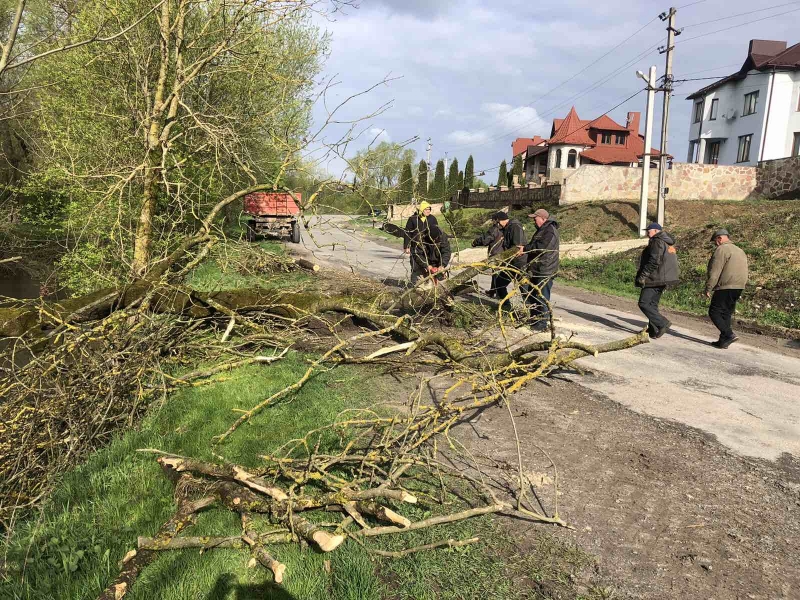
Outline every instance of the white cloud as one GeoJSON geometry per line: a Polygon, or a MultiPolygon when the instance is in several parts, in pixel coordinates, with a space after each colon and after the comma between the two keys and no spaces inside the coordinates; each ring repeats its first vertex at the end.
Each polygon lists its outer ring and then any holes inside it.
{"type": "Polygon", "coordinates": [[[549,127],[548,123],[545,119],[541,118],[535,108],[528,106],[522,106],[512,107],[511,105],[502,103],[484,103],[480,108],[485,112],[489,114],[497,125],[507,131],[514,130],[518,130],[519,136],[526,137],[531,137],[534,135],[542,135],[546,134],[549,127]]]}
{"type": "Polygon", "coordinates": [[[452,143],[459,146],[478,145],[486,143],[490,139],[490,135],[487,131],[477,132],[471,132],[463,130],[457,130],[447,134],[447,140],[452,143]]]}
{"type": "Polygon", "coordinates": [[[374,140],[376,144],[383,141],[391,142],[391,138],[385,129],[374,127],[369,130],[369,139],[370,141],[374,140]]]}

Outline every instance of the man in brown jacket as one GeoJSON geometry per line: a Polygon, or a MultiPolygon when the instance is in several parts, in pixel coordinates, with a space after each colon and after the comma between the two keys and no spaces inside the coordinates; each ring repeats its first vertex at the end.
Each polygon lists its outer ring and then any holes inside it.
{"type": "Polygon", "coordinates": [[[717,348],[725,349],[738,340],[731,327],[732,317],[735,311],[736,304],[748,280],[748,264],[746,254],[729,240],[729,231],[722,228],[713,234],[711,241],[717,246],[708,264],[705,294],[711,299],[709,310],[709,316],[714,324],[720,331],[719,340],[711,344],[717,348]]]}

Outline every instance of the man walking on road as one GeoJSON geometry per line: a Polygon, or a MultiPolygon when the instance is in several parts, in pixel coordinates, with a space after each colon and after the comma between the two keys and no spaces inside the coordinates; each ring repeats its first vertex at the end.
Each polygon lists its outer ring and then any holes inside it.
{"type": "Polygon", "coordinates": [[[505,269],[498,272],[495,284],[497,297],[500,299],[505,298],[508,294],[508,286],[512,281],[512,275],[508,269],[512,268],[520,273],[524,271],[528,257],[524,253],[524,249],[526,242],[525,233],[523,227],[519,221],[515,219],[510,219],[507,213],[500,211],[491,216],[492,218],[500,227],[503,233],[503,250],[506,251],[515,247],[519,253],[511,260],[509,265],[505,269]]]}
{"type": "Polygon", "coordinates": [[[635,280],[635,285],[642,288],[639,299],[638,306],[648,319],[648,332],[651,338],[658,339],[667,332],[672,323],[659,313],[659,302],[664,291],[668,285],[675,285],[679,283],[679,270],[676,251],[673,238],[662,230],[662,226],[658,223],[651,223],[647,228],[647,234],[650,239],[649,243],[642,253],[638,270],[635,280]]]}
{"type": "Polygon", "coordinates": [[[525,295],[530,312],[531,328],[535,331],[545,331],[549,329],[549,321],[550,311],[549,304],[553,282],[560,265],[559,255],[560,247],[560,239],[557,220],[552,219],[546,209],[538,209],[528,217],[534,220],[537,230],[524,250],[528,256],[527,271],[531,284],[525,295]]]}
{"type": "Polygon", "coordinates": [[[729,232],[725,229],[720,229],[714,233],[711,239],[716,248],[708,264],[705,294],[711,301],[709,308],[709,317],[720,332],[720,337],[716,342],[712,342],[712,346],[722,349],[726,349],[739,338],[732,331],[732,317],[735,312],[736,303],[745,287],[748,279],[748,263],[746,254],[729,240],[729,232]]]}

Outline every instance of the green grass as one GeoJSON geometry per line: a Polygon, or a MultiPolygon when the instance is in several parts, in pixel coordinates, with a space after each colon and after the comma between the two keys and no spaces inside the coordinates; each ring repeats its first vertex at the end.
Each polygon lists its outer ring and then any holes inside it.
{"type": "Polygon", "coordinates": [[[195,290],[208,292],[230,289],[260,287],[276,289],[299,288],[313,279],[309,274],[301,270],[277,273],[270,271],[270,254],[283,258],[287,257],[285,246],[277,241],[267,240],[252,244],[245,242],[229,244],[226,250],[215,254],[192,271],[186,278],[185,284],[195,290]],[[261,250],[265,251],[262,255],[261,250]]]}
{"type": "MultiPolygon", "coordinates": [[[[173,487],[164,476],[153,455],[136,451],[146,447],[216,462],[209,443],[212,437],[226,430],[236,417],[235,409],[249,408],[298,379],[307,367],[309,358],[295,352],[273,365],[249,366],[230,372],[213,384],[184,389],[151,407],[139,426],[119,432],[110,444],[63,477],[37,517],[18,524],[0,555],[0,598],[33,600],[94,599],[118,573],[118,562],[136,543],[137,536],[152,536],[174,512],[173,487]]],[[[244,550],[178,551],[165,553],[143,571],[127,598],[138,600],[231,599],[260,598],[316,600],[455,599],[508,600],[551,597],[537,592],[540,581],[563,592],[565,598],[601,598],[594,593],[582,597],[576,592],[573,576],[590,570],[593,558],[555,538],[545,526],[537,532],[530,551],[520,554],[510,534],[490,516],[368,542],[371,547],[399,549],[452,538],[482,537],[481,543],[470,547],[414,554],[402,559],[378,558],[350,540],[333,553],[326,555],[292,545],[275,546],[274,553],[288,566],[284,587],[273,585],[271,574],[260,568],[246,569],[249,556],[244,550]]],[[[259,456],[332,420],[344,409],[371,406],[388,394],[365,368],[343,367],[317,375],[289,402],[268,409],[239,430],[220,450],[227,460],[251,467],[259,466],[259,456]]],[[[189,276],[187,283],[199,289],[221,289],[252,285],[281,287],[306,283],[298,273],[240,273],[240,260],[251,266],[262,257],[249,245],[209,260],[189,276]]],[[[202,513],[186,535],[235,535],[241,528],[235,515],[226,510],[212,509],[202,513]]],[[[458,501],[454,496],[446,508],[421,504],[397,508],[413,520],[422,519],[443,510],[459,510],[458,501]]],[[[281,245],[262,241],[260,248],[282,254],[281,245]]],[[[186,365],[189,371],[202,365],[186,365]]]]}
{"type": "MultiPolygon", "coordinates": [[[[141,448],[152,448],[214,461],[208,440],[228,427],[235,416],[231,409],[248,407],[297,379],[308,363],[294,353],[273,366],[251,366],[232,372],[224,382],[180,391],[145,419],[140,428],[118,436],[109,446],[93,455],[85,464],[66,475],[39,518],[19,525],[9,545],[8,581],[0,583],[0,597],[37,600],[94,598],[117,573],[117,563],[141,535],[150,536],[175,511],[171,488],[151,454],[136,452],[141,448]]],[[[391,550],[445,539],[479,536],[485,541],[473,547],[417,554],[403,559],[375,559],[353,541],[328,556],[287,544],[274,550],[288,570],[284,588],[277,588],[263,569],[246,569],[248,554],[241,550],[187,551],[165,553],[143,572],[129,596],[132,600],[206,598],[280,598],[369,600],[389,597],[401,599],[467,598],[506,599],[537,597],[521,581],[552,581],[569,587],[569,573],[576,573],[593,562],[586,554],[553,541],[545,530],[541,534],[550,546],[546,557],[539,552],[517,556],[510,539],[490,517],[370,542],[391,550]],[[324,567],[324,560],[331,560],[330,573],[324,567]]],[[[257,466],[259,456],[335,417],[343,409],[369,405],[380,393],[362,371],[344,368],[322,374],[308,383],[292,402],[269,409],[235,434],[222,450],[227,459],[248,466],[257,466]]],[[[197,525],[187,531],[187,535],[234,535],[239,527],[236,516],[226,510],[211,510],[201,514],[197,525]]],[[[431,508],[417,507],[401,509],[413,520],[429,516],[431,508]]]]}

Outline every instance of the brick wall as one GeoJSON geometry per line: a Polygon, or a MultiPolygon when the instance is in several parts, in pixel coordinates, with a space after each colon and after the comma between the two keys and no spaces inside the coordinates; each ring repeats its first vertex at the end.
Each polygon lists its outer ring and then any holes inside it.
{"type": "MultiPolygon", "coordinates": [[[[668,198],[679,200],[743,200],[755,195],[758,184],[758,169],[754,167],[728,166],[677,163],[667,172],[666,185],[669,189],[668,198]]],[[[562,186],[560,204],[569,204],[594,201],[613,200],[638,200],[640,196],[641,182],[641,168],[592,165],[583,165],[566,178],[562,186]]],[[[656,198],[658,182],[658,169],[650,169],[648,197],[652,199],[656,198]]]]}
{"type": "Polygon", "coordinates": [[[800,157],[788,158],[759,162],[759,193],[765,197],[772,198],[800,199],[800,157]]]}

